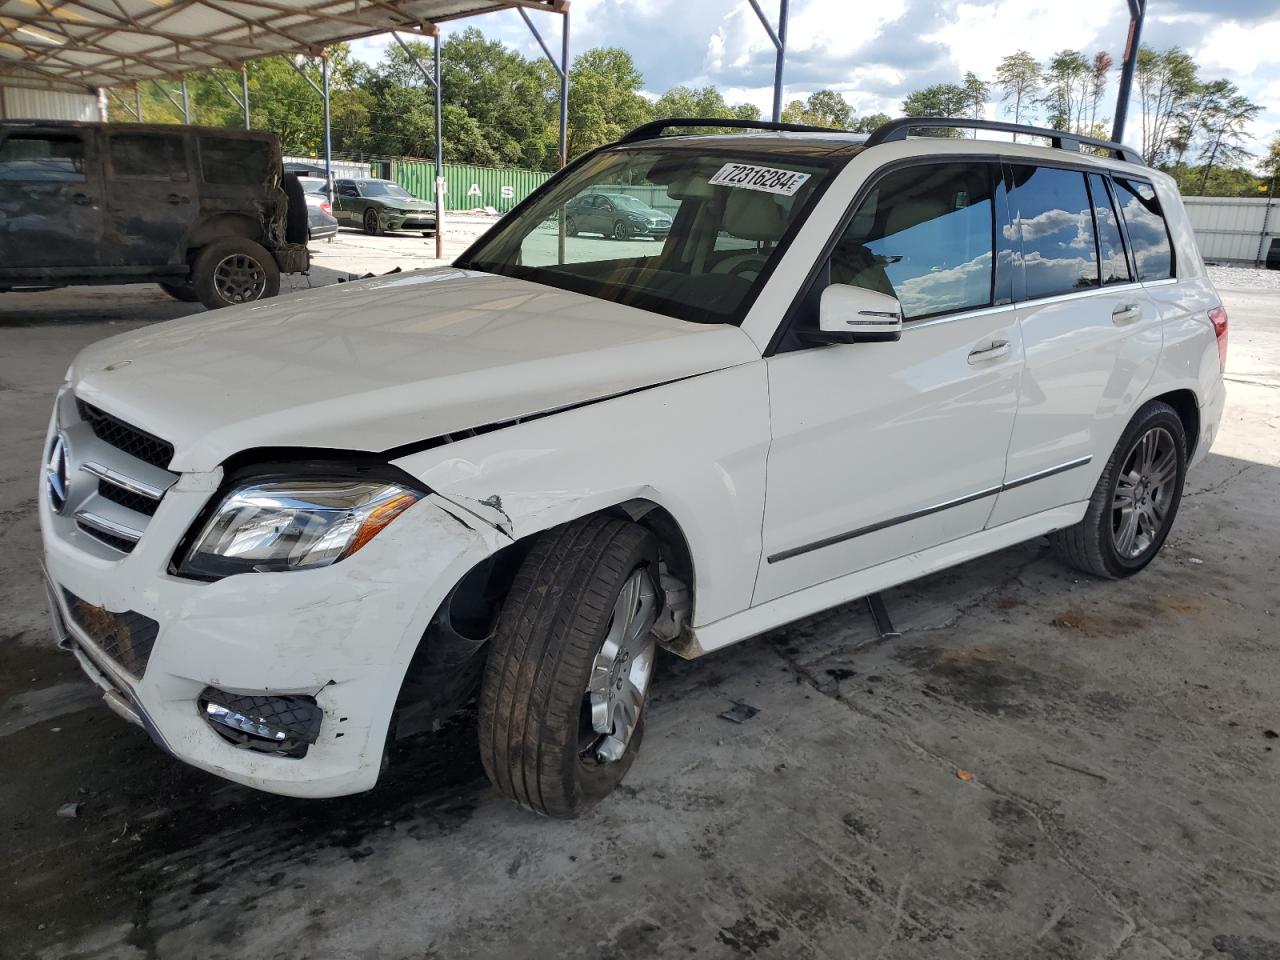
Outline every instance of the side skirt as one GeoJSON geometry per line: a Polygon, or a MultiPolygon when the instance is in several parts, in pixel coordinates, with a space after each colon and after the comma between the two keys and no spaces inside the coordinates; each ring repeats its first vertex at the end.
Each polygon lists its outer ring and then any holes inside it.
{"type": "Polygon", "coordinates": [[[809,587],[690,630],[683,641],[670,646],[671,651],[687,659],[695,658],[828,608],[889,588],[1074,524],[1082,518],[1087,508],[1087,500],[1041,512],[809,587]]]}

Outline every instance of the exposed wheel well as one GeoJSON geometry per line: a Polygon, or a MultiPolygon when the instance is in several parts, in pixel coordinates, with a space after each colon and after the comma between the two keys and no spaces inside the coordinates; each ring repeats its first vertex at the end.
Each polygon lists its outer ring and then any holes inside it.
{"type": "Polygon", "coordinates": [[[1188,447],[1187,456],[1189,461],[1195,451],[1200,437],[1200,418],[1199,405],[1193,392],[1186,389],[1181,389],[1152,398],[1166,403],[1174,409],[1182,423],[1186,434],[1188,447]]]}
{"type": "Polygon", "coordinates": [[[194,250],[204,246],[216,239],[235,236],[263,243],[264,234],[262,225],[251,217],[239,214],[223,214],[200,223],[192,232],[188,240],[188,250],[194,250]]]}
{"type": "MultiPolygon", "coordinates": [[[[487,649],[503,601],[526,554],[538,534],[533,534],[497,551],[468,571],[444,600],[418,646],[402,684],[397,703],[393,737],[399,738],[421,732],[444,720],[465,703],[476,690],[487,649]]],[[[658,541],[659,558],[688,591],[691,618],[694,595],[694,572],[690,548],[678,523],[669,512],[654,502],[637,498],[596,512],[628,519],[649,529],[658,541]]]]}

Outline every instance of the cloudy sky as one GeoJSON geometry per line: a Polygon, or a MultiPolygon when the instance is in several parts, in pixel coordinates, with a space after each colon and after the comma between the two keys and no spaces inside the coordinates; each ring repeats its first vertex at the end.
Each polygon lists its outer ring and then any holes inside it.
{"type": "MultiPolygon", "coordinates": [[[[999,58],[1022,47],[1043,60],[1059,49],[1107,50],[1119,61],[1128,24],[1126,0],[879,0],[874,4],[840,0],[791,0],[785,99],[796,99],[822,87],[840,90],[859,113],[882,111],[896,116],[906,93],[936,82],[958,81],[966,69],[990,80],[999,58]]],[[[769,114],[772,94],[773,49],[746,0],[572,0],[572,50],[576,53],[594,46],[620,46],[631,53],[644,76],[647,90],[657,94],[676,84],[717,84],[732,102],[750,101],[769,114]]],[[[1276,0],[1150,0],[1143,41],[1158,48],[1177,44],[1192,52],[1206,79],[1227,77],[1265,110],[1253,129],[1259,149],[1280,127],[1280,2],[1276,0]]],[[[508,11],[449,26],[450,31],[474,25],[531,57],[540,53],[517,13],[508,11]]],[[[377,60],[387,41],[377,38],[358,42],[356,52],[362,59],[377,60]]],[[[558,44],[558,17],[533,14],[554,49],[558,44]]],[[[766,12],[777,11],[777,0],[761,0],[766,12]]],[[[988,116],[1000,116],[999,104],[990,104],[988,116]]],[[[1132,126],[1128,141],[1139,139],[1132,126]]]]}

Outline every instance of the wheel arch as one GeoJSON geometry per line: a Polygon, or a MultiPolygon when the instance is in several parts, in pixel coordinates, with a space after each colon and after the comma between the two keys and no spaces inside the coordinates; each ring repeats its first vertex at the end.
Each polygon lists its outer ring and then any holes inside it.
{"type": "Polygon", "coordinates": [[[246,214],[226,213],[213,216],[200,222],[190,233],[187,244],[189,250],[195,250],[204,246],[215,240],[230,237],[240,237],[264,245],[265,232],[262,224],[246,214]]]}
{"type": "Polygon", "coordinates": [[[1194,455],[1200,439],[1200,428],[1201,422],[1200,405],[1195,393],[1190,389],[1184,388],[1170,391],[1152,397],[1146,402],[1159,401],[1164,402],[1174,409],[1183,425],[1187,440],[1187,458],[1189,463],[1194,455]]]}
{"type": "Polygon", "coordinates": [[[658,559],[679,582],[662,586],[687,590],[688,608],[683,613],[684,622],[691,623],[696,594],[694,557],[686,534],[675,516],[663,505],[651,499],[639,497],[579,512],[573,516],[557,516],[554,521],[529,530],[472,565],[446,594],[418,642],[401,682],[393,714],[392,738],[402,738],[432,728],[462,707],[478,687],[485,656],[503,602],[522,560],[535,540],[554,527],[595,516],[613,516],[634,522],[650,531],[658,542],[658,559]]]}

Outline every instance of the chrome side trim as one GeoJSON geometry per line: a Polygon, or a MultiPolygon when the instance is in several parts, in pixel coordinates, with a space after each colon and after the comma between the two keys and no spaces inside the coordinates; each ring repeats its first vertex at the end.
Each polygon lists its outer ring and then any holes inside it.
{"type": "Polygon", "coordinates": [[[143,532],[91,512],[82,510],[75,513],[75,520],[89,527],[119,538],[131,541],[136,543],[140,540],[143,532]]]}
{"type": "Polygon", "coordinates": [[[801,546],[782,551],[766,558],[769,564],[792,558],[805,553],[830,546],[893,526],[998,494],[1001,490],[1001,486],[994,486],[972,494],[929,507],[920,509],[891,519],[875,523],[801,546]]]}
{"type": "Polygon", "coordinates": [[[920,509],[897,517],[872,524],[804,545],[781,551],[766,558],[766,562],[771,564],[859,537],[955,507],[963,505],[1079,467],[1091,462],[1092,456],[1084,456],[1057,466],[1045,469],[1026,476],[930,507],[920,509]]]}
{"type": "Polygon", "coordinates": [[[116,486],[138,495],[158,501],[163,497],[165,491],[139,480],[126,476],[95,461],[87,461],[81,465],[83,470],[116,486]]]}
{"type": "Polygon", "coordinates": [[[1005,483],[1001,490],[1009,490],[1088,464],[1092,459],[1091,455],[1087,455],[1057,466],[1045,469],[1005,483]]]}

